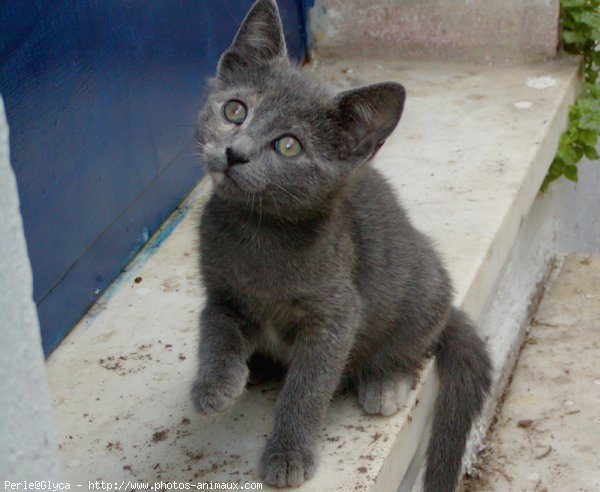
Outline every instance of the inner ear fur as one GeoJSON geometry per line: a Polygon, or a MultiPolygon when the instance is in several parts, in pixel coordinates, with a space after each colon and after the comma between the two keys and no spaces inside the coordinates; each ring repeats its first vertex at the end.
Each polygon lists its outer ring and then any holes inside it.
{"type": "Polygon", "coordinates": [[[398,124],[403,110],[405,99],[405,90],[402,85],[392,82],[384,82],[363,87],[340,93],[333,101],[334,111],[334,117],[345,141],[343,159],[352,157],[364,160],[372,157],[382,145],[398,124]]]}

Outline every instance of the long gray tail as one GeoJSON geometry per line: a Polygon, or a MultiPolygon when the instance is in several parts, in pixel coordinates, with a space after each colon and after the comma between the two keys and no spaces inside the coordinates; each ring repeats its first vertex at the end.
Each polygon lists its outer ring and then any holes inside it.
{"type": "Polygon", "coordinates": [[[424,481],[424,492],[454,492],[457,485],[467,438],[474,420],[480,413],[491,384],[491,363],[484,343],[477,334],[472,323],[462,311],[453,309],[447,326],[438,344],[436,356],[436,363],[440,381],[440,391],[437,397],[431,436],[427,453],[427,464],[424,481]]]}

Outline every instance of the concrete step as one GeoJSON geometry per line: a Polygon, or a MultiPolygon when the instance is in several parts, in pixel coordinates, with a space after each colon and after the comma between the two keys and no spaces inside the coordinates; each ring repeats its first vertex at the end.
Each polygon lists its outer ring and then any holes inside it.
{"type": "MultiPolygon", "coordinates": [[[[276,386],[252,387],[228,414],[204,420],[193,413],[187,393],[195,370],[196,323],[204,298],[197,276],[196,239],[197,215],[211,188],[204,180],[180,209],[51,356],[48,369],[65,468],[65,478],[74,483],[85,483],[93,477],[119,483],[123,480],[195,482],[208,481],[257,481],[256,464],[272,423],[276,386]]],[[[389,177],[417,225],[434,238],[450,269],[456,288],[456,302],[476,319],[480,319],[556,149],[558,138],[566,123],[568,104],[574,99],[578,86],[578,59],[562,58],[545,63],[510,67],[352,59],[318,63],[308,68],[340,88],[383,80],[396,80],[407,86],[408,98],[402,122],[378,155],[376,165],[389,177]]],[[[365,416],[352,396],[335,397],[322,430],[320,467],[315,477],[300,488],[307,491],[365,490],[382,491],[411,490],[422,465],[422,446],[430,418],[437,385],[431,365],[426,367],[406,409],[389,419],[365,416]]],[[[492,349],[500,383],[507,351],[492,349]]],[[[484,419],[477,427],[471,449],[480,441],[488,425],[484,419]]]]}
{"type": "Polygon", "coordinates": [[[518,62],[539,60],[556,55],[559,41],[559,0],[469,0],[465,1],[445,0],[316,0],[309,12],[311,46],[318,57],[347,57],[349,53],[366,56],[484,62],[496,61],[507,62],[518,62]]]}
{"type": "Polygon", "coordinates": [[[600,378],[597,361],[600,342],[600,255],[579,254],[566,257],[553,282],[548,285],[521,352],[511,383],[506,392],[478,471],[479,477],[467,480],[464,485],[465,492],[554,491],[583,491],[590,492],[600,490],[600,414],[600,378]]]}

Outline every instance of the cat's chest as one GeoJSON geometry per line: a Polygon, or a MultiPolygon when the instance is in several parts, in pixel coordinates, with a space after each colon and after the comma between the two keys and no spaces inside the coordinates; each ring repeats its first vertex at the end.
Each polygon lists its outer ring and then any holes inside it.
{"type": "Polygon", "coordinates": [[[312,275],[310,271],[301,268],[300,264],[307,264],[297,255],[284,254],[274,248],[258,247],[254,246],[245,248],[241,247],[235,251],[224,251],[218,260],[221,272],[227,272],[227,281],[234,288],[242,293],[256,294],[269,297],[284,293],[296,291],[300,286],[309,282],[312,275]]]}
{"type": "Polygon", "coordinates": [[[260,326],[260,337],[258,343],[258,350],[271,355],[276,358],[288,362],[287,358],[294,341],[298,335],[305,327],[308,312],[306,308],[310,308],[296,301],[270,301],[262,299],[255,301],[253,312],[260,326]]]}
{"type": "Polygon", "coordinates": [[[203,260],[210,276],[218,278],[241,296],[254,295],[270,298],[292,297],[316,286],[327,274],[319,264],[323,262],[324,256],[317,248],[306,248],[296,247],[284,238],[278,238],[271,235],[256,236],[238,231],[231,231],[216,238],[208,251],[203,252],[203,260]],[[205,254],[211,255],[204,259],[205,254]]]}

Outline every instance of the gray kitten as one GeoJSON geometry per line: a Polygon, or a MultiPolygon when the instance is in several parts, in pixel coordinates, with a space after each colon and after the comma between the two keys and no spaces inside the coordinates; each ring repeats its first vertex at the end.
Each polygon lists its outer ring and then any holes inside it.
{"type": "Polygon", "coordinates": [[[434,353],[441,383],[428,451],[425,490],[429,492],[453,491],[456,487],[467,436],[475,417],[479,414],[490,385],[490,362],[484,345],[465,314],[453,307],[449,276],[427,237],[413,227],[385,179],[369,162],[396,126],[404,106],[405,90],[397,83],[383,83],[335,94],[288,61],[278,8],[273,0],[258,0],[250,10],[230,48],[222,56],[199,118],[196,140],[216,186],[204,210],[200,226],[201,268],[208,298],[200,320],[199,370],[191,393],[195,407],[202,415],[224,411],[242,394],[249,378],[249,362],[257,353],[286,367],[285,379],[277,401],[275,425],[262,456],[259,475],[270,485],[297,486],[315,474],[317,438],[326,409],[336,389],[347,383],[356,389],[359,403],[368,414],[390,415],[401,409],[417,369],[429,354],[434,353]]]}

